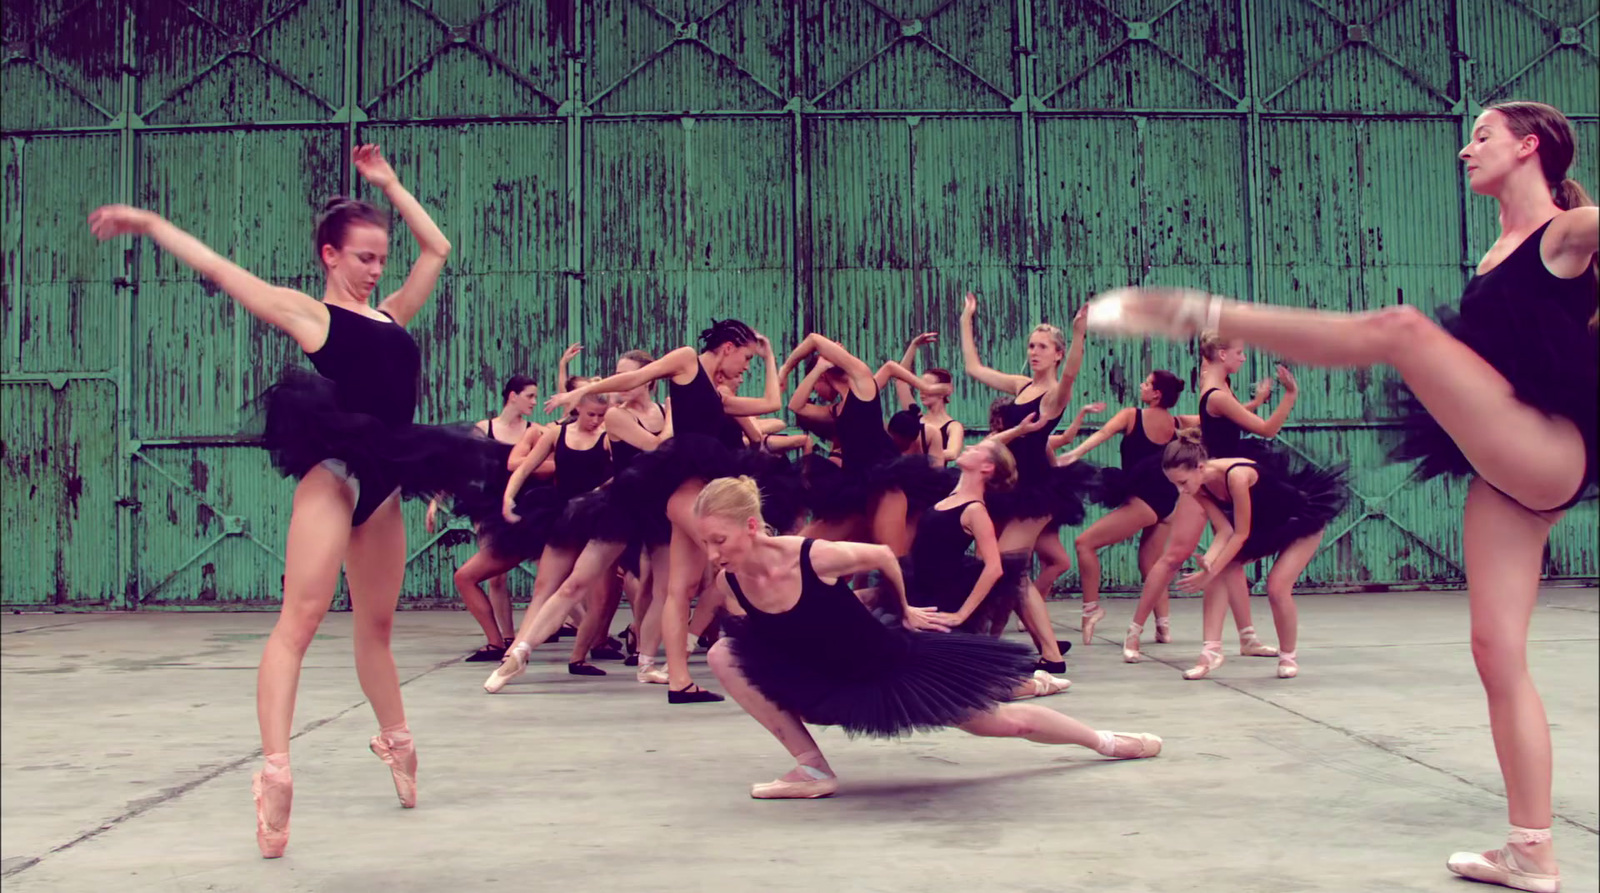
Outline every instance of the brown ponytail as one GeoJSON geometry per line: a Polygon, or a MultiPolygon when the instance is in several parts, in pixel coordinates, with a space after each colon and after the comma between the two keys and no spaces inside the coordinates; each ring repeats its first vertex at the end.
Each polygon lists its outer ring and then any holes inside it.
{"type": "Polygon", "coordinates": [[[1557,205],[1564,210],[1595,205],[1594,201],[1578,181],[1572,178],[1568,177],[1563,179],[1552,188],[1552,198],[1557,205]]]}

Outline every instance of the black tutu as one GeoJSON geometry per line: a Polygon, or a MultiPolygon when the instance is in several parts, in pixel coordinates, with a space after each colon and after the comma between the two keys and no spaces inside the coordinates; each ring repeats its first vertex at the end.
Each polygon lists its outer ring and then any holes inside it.
{"type": "Polygon", "coordinates": [[[385,497],[397,487],[406,498],[481,496],[498,476],[502,482],[509,448],[484,437],[470,425],[389,424],[372,415],[342,408],[334,382],[321,376],[291,366],[263,396],[266,408],[261,439],[279,473],[300,478],[324,460],[339,460],[362,486],[363,499],[385,497]]]}
{"type": "Polygon", "coordinates": [[[1100,487],[1096,498],[1100,505],[1111,509],[1119,508],[1135,498],[1145,502],[1155,513],[1158,519],[1165,519],[1172,513],[1179,497],[1178,489],[1167,477],[1162,467],[1162,455],[1153,455],[1138,463],[1131,469],[1108,467],[1101,470],[1100,487]]]}
{"type": "MultiPolygon", "coordinates": [[[[1576,500],[1594,499],[1600,492],[1596,487],[1597,432],[1600,428],[1600,356],[1595,335],[1551,300],[1505,300],[1487,294],[1473,303],[1470,317],[1443,306],[1435,312],[1441,326],[1496,368],[1510,383],[1518,400],[1542,412],[1572,419],[1584,440],[1587,456],[1584,485],[1576,500]]],[[[1394,461],[1416,461],[1418,478],[1426,479],[1442,475],[1465,477],[1476,473],[1455,442],[1402,382],[1390,381],[1389,396],[1401,423],[1389,454],[1394,461]]]]}
{"type": "Polygon", "coordinates": [[[1235,560],[1244,565],[1276,555],[1295,541],[1325,528],[1345,507],[1349,498],[1347,478],[1348,466],[1344,463],[1326,468],[1295,460],[1280,451],[1258,461],[1258,483],[1251,489],[1251,531],[1235,560]]]}
{"type": "Polygon", "coordinates": [[[1035,658],[1030,648],[1000,639],[957,632],[913,632],[902,629],[899,618],[874,612],[893,636],[891,647],[871,656],[831,653],[828,640],[800,640],[785,636],[763,635],[758,625],[742,617],[729,617],[725,625],[733,654],[744,676],[769,700],[808,723],[841,727],[848,735],[887,738],[959,725],[1009,700],[1014,689],[1034,675],[1035,658]]]}
{"type": "MultiPolygon", "coordinates": [[[[947,613],[956,613],[962,608],[983,570],[983,561],[973,556],[963,556],[958,573],[918,575],[909,558],[899,559],[908,601],[913,606],[931,608],[947,613]]],[[[995,582],[978,607],[958,629],[963,632],[979,635],[989,635],[998,630],[1002,631],[1016,607],[1018,594],[1028,578],[1031,562],[1024,560],[1007,560],[1002,557],[1002,576],[995,582]]]]}
{"type": "Polygon", "coordinates": [[[566,501],[559,498],[553,485],[547,482],[528,482],[517,494],[514,503],[519,520],[515,522],[506,521],[498,505],[494,511],[476,519],[481,543],[496,557],[519,562],[538,558],[544,550],[566,507],[566,501]]]}
{"type": "Polygon", "coordinates": [[[898,491],[906,495],[909,513],[918,513],[950,493],[958,476],[950,470],[934,466],[925,455],[897,455],[863,470],[842,467],[822,456],[811,453],[800,462],[806,503],[814,518],[825,521],[837,521],[869,512],[874,500],[886,492],[898,491]]]}
{"type": "Polygon", "coordinates": [[[997,529],[1014,520],[1047,517],[1051,518],[1051,526],[1075,526],[1084,522],[1086,505],[1099,500],[1101,469],[1093,464],[1080,461],[1066,466],[1049,466],[1038,475],[1027,480],[1019,479],[1011,491],[991,492],[985,497],[988,509],[997,529]]]}
{"type": "Polygon", "coordinates": [[[781,532],[793,526],[805,508],[804,490],[798,469],[783,457],[753,449],[732,450],[709,436],[691,434],[672,437],[654,451],[642,453],[607,486],[597,491],[604,507],[595,509],[599,521],[586,534],[605,542],[628,542],[637,539],[648,545],[662,545],[670,540],[671,527],[666,515],[667,502],[683,483],[694,478],[703,481],[746,474],[755,479],[762,492],[764,520],[781,532]]]}

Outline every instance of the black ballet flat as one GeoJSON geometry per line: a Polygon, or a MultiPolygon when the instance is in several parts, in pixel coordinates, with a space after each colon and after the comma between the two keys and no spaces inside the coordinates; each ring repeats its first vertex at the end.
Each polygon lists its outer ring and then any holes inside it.
{"type": "Polygon", "coordinates": [[[567,667],[569,674],[581,676],[603,676],[607,675],[606,671],[583,662],[569,663],[567,667]]]}
{"type": "Polygon", "coordinates": [[[699,650],[705,651],[710,649],[721,636],[700,635],[697,639],[697,643],[699,650]]]}
{"type": "Polygon", "coordinates": [[[504,659],[506,651],[504,646],[486,645],[465,657],[463,662],[499,662],[504,659]]]}
{"type": "Polygon", "coordinates": [[[1048,661],[1041,659],[1036,662],[1036,670],[1043,670],[1053,674],[1064,673],[1066,670],[1066,661],[1048,661]]]}
{"type": "Polygon", "coordinates": [[[623,660],[625,655],[618,649],[607,646],[602,646],[591,649],[590,654],[590,659],[601,660],[623,660]]]}
{"type": "Polygon", "coordinates": [[[566,638],[570,638],[576,635],[578,631],[576,628],[570,625],[562,625],[551,638],[554,640],[560,640],[566,638]]]}
{"type": "Polygon", "coordinates": [[[688,688],[680,690],[667,690],[669,704],[706,703],[713,702],[720,702],[726,699],[722,695],[702,689],[697,684],[691,684],[688,688]]]}
{"type": "Polygon", "coordinates": [[[615,637],[607,636],[601,644],[601,647],[611,650],[622,651],[624,646],[622,642],[615,637]]]}
{"type": "Polygon", "coordinates": [[[1073,643],[1069,640],[1057,640],[1057,645],[1063,656],[1071,650],[1073,643]]]}
{"type": "Polygon", "coordinates": [[[639,655],[635,652],[627,655],[623,662],[625,666],[634,667],[638,666],[639,660],[639,655]]]}

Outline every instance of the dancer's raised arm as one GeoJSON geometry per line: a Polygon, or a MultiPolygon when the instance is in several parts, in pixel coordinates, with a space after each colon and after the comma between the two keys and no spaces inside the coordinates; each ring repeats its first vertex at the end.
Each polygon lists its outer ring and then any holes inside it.
{"type": "Polygon", "coordinates": [[[398,212],[417,241],[420,252],[402,285],[379,304],[378,309],[388,314],[401,325],[406,325],[426,301],[436,285],[452,247],[449,241],[416,199],[400,184],[397,176],[377,145],[361,145],[352,150],[352,160],[357,170],[368,183],[382,191],[392,207],[398,212]]]}
{"type": "Polygon", "coordinates": [[[963,367],[967,375],[992,388],[1015,395],[1031,381],[1027,376],[1006,374],[985,366],[978,353],[974,330],[974,320],[977,309],[977,300],[975,294],[967,293],[960,320],[963,367]]]}

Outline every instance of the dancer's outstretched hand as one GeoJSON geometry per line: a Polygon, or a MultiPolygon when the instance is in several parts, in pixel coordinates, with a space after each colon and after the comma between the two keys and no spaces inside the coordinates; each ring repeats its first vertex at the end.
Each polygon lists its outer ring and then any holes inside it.
{"type": "Polygon", "coordinates": [[[566,348],[560,358],[561,362],[569,362],[577,356],[583,349],[582,343],[573,343],[566,348]]]}
{"type": "Polygon", "coordinates": [[[770,340],[762,334],[756,332],[756,354],[764,358],[773,356],[773,349],[770,340]]]}
{"type": "Polygon", "coordinates": [[[976,315],[977,307],[977,298],[975,294],[969,292],[965,295],[962,313],[962,318],[970,318],[976,315]]]}
{"type": "Polygon", "coordinates": [[[583,389],[579,388],[565,392],[552,395],[545,403],[545,412],[553,414],[563,414],[575,406],[578,402],[583,389]]]}
{"type": "Polygon", "coordinates": [[[949,624],[941,620],[941,613],[931,609],[908,605],[901,622],[905,628],[915,631],[928,631],[949,632],[949,624]]]}
{"type": "Polygon", "coordinates": [[[1274,387],[1274,380],[1270,377],[1261,380],[1257,383],[1254,395],[1256,401],[1264,403],[1269,398],[1274,387]]]}
{"type": "Polygon", "coordinates": [[[102,241],[124,234],[141,235],[147,232],[157,216],[152,212],[122,204],[114,204],[99,207],[89,215],[88,221],[92,234],[102,241]]]}
{"type": "Polygon", "coordinates": [[[1196,556],[1196,562],[1199,566],[1200,570],[1185,576],[1180,580],[1178,586],[1184,592],[1202,592],[1216,574],[1207,559],[1203,556],[1196,556]]]}
{"type": "Polygon", "coordinates": [[[1017,426],[1023,434],[1032,433],[1045,427],[1047,421],[1038,413],[1036,412],[1031,414],[1017,426]]]}
{"type": "Polygon", "coordinates": [[[380,147],[374,143],[355,147],[352,151],[352,161],[356,169],[367,182],[380,190],[398,181],[397,175],[386,159],[382,156],[380,147]]]}
{"type": "Polygon", "coordinates": [[[1293,393],[1297,392],[1298,388],[1296,379],[1286,366],[1282,364],[1277,364],[1276,371],[1278,381],[1282,383],[1286,392],[1293,393]]]}
{"type": "Polygon", "coordinates": [[[1107,404],[1103,401],[1097,401],[1084,406],[1081,411],[1085,414],[1096,414],[1102,412],[1107,408],[1107,404]]]}
{"type": "Polygon", "coordinates": [[[917,335],[912,339],[909,346],[913,348],[919,347],[923,345],[936,343],[939,337],[937,332],[925,332],[917,335]]]}
{"type": "Polygon", "coordinates": [[[514,502],[507,500],[503,503],[502,516],[509,523],[517,523],[521,520],[519,515],[515,512],[514,502]]]}
{"type": "Polygon", "coordinates": [[[1078,309],[1074,316],[1072,324],[1072,330],[1075,337],[1085,334],[1087,330],[1088,307],[1087,303],[1078,309]]]}

